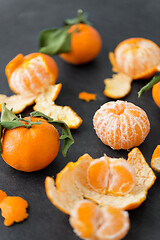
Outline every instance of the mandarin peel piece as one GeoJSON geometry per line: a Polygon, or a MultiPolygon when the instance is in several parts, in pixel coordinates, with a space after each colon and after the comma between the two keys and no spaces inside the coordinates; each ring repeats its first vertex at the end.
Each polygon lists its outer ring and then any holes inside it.
{"type": "Polygon", "coordinates": [[[0,203],[5,197],[6,199],[7,195],[4,191],[0,190],[0,203]]]}
{"type": "Polygon", "coordinates": [[[68,106],[59,106],[54,103],[55,102],[49,102],[45,101],[41,102],[37,102],[35,106],[32,108],[36,111],[38,111],[42,112],[48,116],[54,119],[55,120],[61,120],[65,122],[68,126],[69,128],[74,129],[78,128],[82,123],[82,119],[78,116],[76,112],[75,112],[68,106]]]}
{"type": "Polygon", "coordinates": [[[105,206],[109,205],[123,209],[128,210],[136,208],[143,203],[146,198],[148,189],[154,184],[156,177],[152,170],[147,163],[144,158],[142,154],[138,148],[134,148],[128,155],[128,159],[127,162],[133,166],[135,173],[135,179],[136,183],[135,186],[130,193],[122,196],[117,196],[111,193],[104,194],[96,192],[89,186],[87,178],[87,173],[89,165],[94,161],[90,155],[86,154],[79,158],[79,159],[76,163],[70,162],[66,166],[58,175],[55,182],[53,178],[47,177],[45,181],[45,185],[46,193],[51,202],[58,208],[65,213],[70,214],[71,209],[75,206],[75,204],[81,200],[85,199],[89,199],[95,202],[100,205],[105,206]]]}
{"type": "Polygon", "coordinates": [[[5,226],[10,226],[15,222],[19,222],[23,221],[28,218],[28,215],[26,211],[26,208],[28,208],[28,204],[27,201],[20,197],[12,196],[6,196],[0,203],[0,207],[2,216],[5,218],[4,223],[5,226]]]}
{"type": "Polygon", "coordinates": [[[132,77],[131,79],[128,75],[121,73],[117,73],[112,76],[112,78],[109,78],[104,80],[105,86],[104,95],[106,95],[108,97],[115,99],[119,99],[125,97],[131,90],[132,77]]]}
{"type": "Polygon", "coordinates": [[[103,143],[109,146],[113,149],[129,149],[140,145],[144,141],[148,134],[150,130],[150,123],[147,115],[144,110],[137,106],[132,103],[126,101],[118,100],[116,101],[111,101],[104,104],[98,109],[94,115],[93,120],[93,124],[97,135],[103,143]]]}
{"type": "Polygon", "coordinates": [[[92,240],[96,239],[97,240],[102,240],[107,239],[118,240],[123,238],[127,233],[129,229],[130,225],[129,217],[127,212],[110,206],[104,207],[100,207],[91,201],[87,200],[82,200],[72,209],[69,221],[75,233],[80,237],[84,239],[92,240]]]}
{"type": "Polygon", "coordinates": [[[151,162],[151,166],[155,171],[160,172],[160,145],[157,145],[157,146],[154,151],[152,157],[151,162]]]}
{"type": "Polygon", "coordinates": [[[80,92],[78,97],[80,97],[78,98],[87,102],[89,102],[95,100],[96,100],[97,95],[92,93],[84,92],[80,92]]]}
{"type": "Polygon", "coordinates": [[[114,51],[114,53],[109,53],[109,58],[111,63],[113,67],[113,71],[115,71],[120,73],[124,73],[131,77],[133,79],[148,78],[152,76],[157,72],[159,71],[159,70],[160,48],[152,41],[147,39],[141,38],[130,38],[125,40],[118,44],[118,45],[114,51]]]}

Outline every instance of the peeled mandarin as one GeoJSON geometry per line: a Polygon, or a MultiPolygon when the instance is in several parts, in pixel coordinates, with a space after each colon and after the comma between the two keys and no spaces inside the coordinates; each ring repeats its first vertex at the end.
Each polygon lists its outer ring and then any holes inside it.
{"type": "Polygon", "coordinates": [[[130,225],[129,217],[127,212],[117,208],[109,206],[105,207],[100,207],[98,206],[94,203],[88,200],[83,200],[78,203],[75,206],[72,210],[70,216],[70,223],[73,228],[75,233],[79,236],[84,239],[93,240],[110,240],[110,239],[114,240],[118,240],[123,238],[127,233],[129,229],[130,225]]]}
{"type": "Polygon", "coordinates": [[[93,122],[94,128],[98,137],[100,138],[103,143],[109,146],[113,149],[129,149],[140,145],[144,141],[150,130],[150,123],[146,113],[139,107],[133,104],[126,101],[121,101],[119,100],[114,102],[113,101],[106,103],[98,110],[96,112],[93,118],[93,122]]]}

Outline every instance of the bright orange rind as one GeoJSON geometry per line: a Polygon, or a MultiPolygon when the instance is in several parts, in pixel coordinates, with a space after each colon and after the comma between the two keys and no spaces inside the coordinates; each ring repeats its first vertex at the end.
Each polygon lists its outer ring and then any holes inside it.
{"type": "Polygon", "coordinates": [[[5,197],[6,199],[7,195],[4,191],[0,190],[0,203],[5,197]]]}
{"type": "Polygon", "coordinates": [[[156,171],[160,172],[160,145],[157,145],[157,146],[154,151],[152,156],[151,163],[151,167],[156,171]]]}
{"type": "Polygon", "coordinates": [[[158,45],[157,45],[152,41],[147,39],[141,38],[130,38],[121,42],[116,48],[114,52],[115,53],[109,53],[109,58],[111,63],[113,67],[113,71],[120,72],[118,73],[123,73],[129,76],[133,79],[146,78],[148,78],[152,76],[158,71],[160,62],[160,49],[158,45]]]}
{"type": "Polygon", "coordinates": [[[98,206],[94,203],[88,200],[82,200],[72,209],[70,217],[70,223],[73,228],[74,232],[80,237],[84,239],[93,240],[112,240],[119,240],[123,238],[127,233],[129,229],[130,225],[129,217],[127,212],[114,207],[109,206],[105,207],[100,207],[98,206]]]}
{"type": "Polygon", "coordinates": [[[121,196],[118,196],[112,193],[108,193],[106,194],[98,192],[92,189],[88,183],[87,172],[89,167],[91,163],[95,161],[90,155],[86,154],[80,157],[78,161],[74,163],[72,162],[68,163],[64,169],[57,175],[56,183],[52,177],[47,177],[45,181],[45,185],[46,193],[51,202],[62,211],[69,214],[74,207],[80,200],[89,199],[95,202],[100,205],[105,206],[111,205],[110,206],[119,208],[127,210],[136,208],[143,203],[146,198],[149,188],[154,184],[156,177],[152,170],[147,163],[144,158],[142,154],[138,148],[134,148],[128,155],[127,163],[129,163],[133,168],[135,172],[135,185],[131,192],[121,196]]]}
{"type": "Polygon", "coordinates": [[[4,225],[9,226],[10,226],[15,222],[20,222],[28,218],[28,213],[27,215],[26,209],[28,206],[28,205],[27,201],[20,197],[13,196],[9,196],[5,198],[0,202],[0,207],[2,216],[5,218],[4,223],[4,225]]]}
{"type": "Polygon", "coordinates": [[[144,141],[150,130],[150,123],[146,113],[139,107],[130,102],[118,100],[114,102],[113,101],[105,103],[101,106],[99,110],[97,110],[93,118],[93,124],[97,135],[101,140],[105,144],[116,150],[121,149],[129,149],[140,145],[144,141]]]}
{"type": "Polygon", "coordinates": [[[84,92],[80,92],[79,95],[79,99],[83,100],[87,102],[91,101],[96,100],[96,96],[98,95],[92,93],[84,92]]]}

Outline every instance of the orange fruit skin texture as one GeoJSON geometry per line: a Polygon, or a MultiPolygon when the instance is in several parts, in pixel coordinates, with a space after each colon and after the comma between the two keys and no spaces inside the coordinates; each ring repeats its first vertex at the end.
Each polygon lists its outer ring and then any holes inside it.
{"type": "Polygon", "coordinates": [[[160,82],[159,82],[153,86],[152,91],[152,96],[155,102],[160,109],[160,82]]]}
{"type": "Polygon", "coordinates": [[[80,92],[79,95],[79,99],[83,100],[87,102],[94,100],[96,100],[96,94],[94,94],[86,92],[80,92]]]}
{"type": "Polygon", "coordinates": [[[33,94],[35,95],[41,93],[47,89],[50,84],[55,84],[58,74],[58,70],[57,65],[53,59],[47,55],[46,54],[38,53],[31,53],[31,54],[24,56],[22,54],[18,54],[15,58],[8,63],[5,70],[9,85],[12,91],[18,94],[29,95],[33,94]]]}
{"type": "Polygon", "coordinates": [[[152,155],[151,164],[152,168],[157,171],[160,172],[160,145],[157,145],[157,146],[154,151],[152,155]]]}
{"type": "Polygon", "coordinates": [[[127,212],[117,208],[109,206],[105,207],[100,207],[94,203],[88,200],[82,200],[72,209],[70,217],[70,223],[73,228],[75,233],[79,236],[84,239],[97,240],[110,240],[108,239],[117,240],[122,239],[127,233],[129,229],[130,225],[129,217],[127,212]]]}
{"type": "Polygon", "coordinates": [[[84,64],[91,61],[92,60],[97,56],[101,49],[102,43],[101,37],[100,36],[98,32],[92,27],[88,25],[79,23],[81,24],[71,26],[68,32],[71,33],[71,51],[67,53],[60,54],[60,56],[61,58],[69,63],[74,64],[84,64]]]}
{"type": "Polygon", "coordinates": [[[152,76],[158,71],[157,68],[160,62],[160,47],[150,40],[142,38],[130,38],[121,42],[116,48],[114,52],[109,54],[109,57],[115,71],[124,73],[128,75],[134,79],[144,78],[148,78],[152,76]]]}
{"type": "Polygon", "coordinates": [[[28,218],[28,214],[26,213],[26,209],[28,206],[28,205],[27,201],[20,197],[13,196],[9,196],[5,198],[4,198],[2,202],[0,204],[1,213],[4,218],[5,218],[4,223],[4,225],[9,226],[10,226],[15,222],[20,222],[27,218],[28,218]]]}
{"type": "Polygon", "coordinates": [[[98,110],[96,112],[93,118],[93,122],[94,128],[98,137],[100,138],[103,143],[109,146],[113,149],[129,149],[140,145],[144,141],[150,130],[150,123],[146,113],[139,107],[129,102],[123,101],[117,100],[119,101],[113,102],[113,101],[106,103],[98,110]]]}
{"type": "Polygon", "coordinates": [[[0,203],[5,197],[6,199],[7,195],[4,191],[0,190],[0,203]]]}
{"type": "MultiPolygon", "coordinates": [[[[44,168],[50,164],[54,160],[58,153],[60,143],[59,136],[58,132],[54,126],[48,123],[40,118],[32,118],[32,122],[41,121],[41,124],[37,125],[32,125],[32,127],[28,129],[23,127],[19,127],[11,130],[6,129],[3,134],[2,141],[2,157],[7,164],[16,169],[21,171],[28,172],[36,171],[44,168]]],[[[26,117],[25,120],[29,120],[29,117],[26,117]]]]}

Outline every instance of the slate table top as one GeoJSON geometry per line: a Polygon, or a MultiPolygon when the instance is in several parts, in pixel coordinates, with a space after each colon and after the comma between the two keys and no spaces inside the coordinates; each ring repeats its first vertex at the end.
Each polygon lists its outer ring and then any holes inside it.
{"type": "MultiPolygon", "coordinates": [[[[89,153],[93,158],[100,157],[105,153],[110,156],[127,158],[127,151],[114,151],[102,143],[97,137],[92,125],[92,118],[96,110],[103,104],[111,100],[103,95],[104,85],[103,80],[107,77],[111,77],[112,72],[110,63],[108,59],[108,52],[113,51],[119,42],[130,37],[142,37],[150,39],[160,45],[160,4],[159,0],[122,0],[118,1],[114,0],[67,0],[5,0],[0,0],[0,94],[12,95],[12,93],[8,86],[7,80],[4,72],[6,64],[19,53],[26,54],[38,51],[38,34],[43,29],[58,26],[60,26],[65,18],[74,17],[77,9],[81,8],[90,13],[90,19],[101,35],[103,40],[103,45],[102,50],[98,57],[91,63],[81,66],[75,66],[65,63],[57,56],[55,57],[59,70],[58,82],[63,84],[62,90],[56,102],[59,105],[67,105],[72,107],[83,119],[83,123],[79,129],[71,131],[76,142],[70,149],[65,159],[60,152],[54,162],[44,169],[34,173],[25,173],[17,171],[8,166],[1,158],[0,161],[0,189],[6,191],[8,195],[15,195],[20,196],[27,200],[29,204],[29,218],[22,223],[16,224],[8,228],[3,225],[3,218],[0,216],[0,240],[46,240],[50,239],[59,240],[74,240],[79,239],[73,232],[68,222],[68,216],[64,214],[52,205],[45,195],[44,182],[46,176],[54,176],[70,161],[76,161],[78,157],[85,153],[89,153]],[[78,99],[78,94],[82,91],[97,93],[97,101],[87,103],[78,99]]],[[[125,239],[130,240],[160,240],[160,180],[157,173],[157,179],[155,184],[150,190],[146,201],[137,209],[130,212],[131,228],[125,239]]],[[[160,110],[152,100],[151,91],[148,91],[139,101],[137,97],[137,92],[147,81],[141,80],[133,81],[131,93],[124,99],[133,103],[141,107],[147,112],[151,125],[151,131],[143,144],[139,147],[146,159],[149,164],[154,149],[160,142],[160,110]]],[[[32,106],[24,111],[24,116],[31,111],[32,106]]]]}

